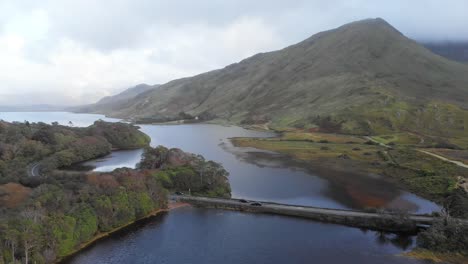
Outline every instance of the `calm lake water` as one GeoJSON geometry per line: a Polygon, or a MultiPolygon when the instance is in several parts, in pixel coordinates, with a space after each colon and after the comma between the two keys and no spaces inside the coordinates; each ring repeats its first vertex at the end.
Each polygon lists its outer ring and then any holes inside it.
{"type": "Polygon", "coordinates": [[[255,215],[246,213],[208,209],[187,208],[181,208],[107,238],[70,259],[68,263],[145,263],[210,264],[269,263],[344,263],[395,264],[424,263],[419,261],[397,256],[402,251],[411,247],[414,240],[410,237],[399,236],[392,234],[383,234],[335,225],[318,223],[304,219],[267,215],[255,215]]]}
{"type": "MultiPolygon", "coordinates": [[[[96,244],[70,259],[70,263],[279,263],[423,263],[394,255],[414,246],[414,237],[386,235],[380,233],[286,217],[248,214],[205,209],[184,208],[178,209],[145,224],[120,233],[96,244]]],[[[379,177],[300,168],[297,163],[283,156],[273,153],[233,147],[228,139],[232,137],[269,137],[272,133],[250,131],[237,127],[226,127],[217,125],[196,124],[192,125],[142,125],[140,129],[151,137],[153,146],[160,145],[180,148],[185,151],[200,154],[206,158],[220,162],[230,173],[229,179],[234,197],[294,204],[319,206],[333,208],[363,208],[376,206],[420,212],[431,212],[440,209],[436,204],[405,191],[379,177]]],[[[66,125],[70,120],[76,126],[85,126],[98,119],[117,121],[98,115],[59,113],[0,113],[0,118],[9,121],[51,122],[56,121],[66,125]]],[[[109,171],[121,166],[132,167],[139,161],[141,150],[115,152],[107,157],[87,163],[97,171],[109,171]]]]}

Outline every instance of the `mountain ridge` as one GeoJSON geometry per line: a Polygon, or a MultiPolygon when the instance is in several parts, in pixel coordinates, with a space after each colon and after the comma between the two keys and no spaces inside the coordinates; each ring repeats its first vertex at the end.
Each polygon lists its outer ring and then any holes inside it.
{"type": "Polygon", "coordinates": [[[153,88],[153,86],[146,84],[143,83],[127,89],[115,95],[109,96],[104,97],[97,102],[96,104],[104,104],[114,102],[125,99],[130,98],[132,98],[141,93],[151,89],[153,88]]]}
{"type": "Polygon", "coordinates": [[[465,135],[466,122],[464,118],[468,107],[468,66],[438,56],[407,37],[381,18],[353,22],[334,29],[318,33],[303,41],[277,51],[258,54],[223,68],[194,76],[171,81],[154,90],[138,95],[126,105],[104,113],[112,116],[159,121],[176,120],[181,112],[210,119],[215,118],[238,124],[268,123],[275,128],[293,127],[312,128],[348,133],[363,134],[384,133],[402,130],[417,130],[425,133],[433,131],[440,136],[465,135]],[[415,126],[409,123],[412,116],[428,119],[425,115],[428,111],[439,111],[442,119],[415,126]],[[448,124],[455,129],[446,133],[442,131],[448,124]],[[377,116],[371,113],[381,111],[377,116]]]}
{"type": "Polygon", "coordinates": [[[76,112],[84,112],[103,113],[113,111],[129,103],[129,101],[133,99],[139,95],[149,91],[156,88],[160,85],[150,85],[142,83],[132,87],[128,88],[121,92],[115,95],[109,96],[104,97],[97,102],[93,104],[84,105],[76,107],[73,107],[69,110],[76,112]]]}

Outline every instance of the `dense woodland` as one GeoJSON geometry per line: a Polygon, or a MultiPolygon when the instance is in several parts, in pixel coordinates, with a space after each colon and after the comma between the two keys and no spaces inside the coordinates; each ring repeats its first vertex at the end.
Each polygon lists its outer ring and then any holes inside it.
{"type": "Polygon", "coordinates": [[[189,192],[193,195],[202,194],[205,196],[218,197],[230,197],[230,187],[228,179],[228,172],[218,163],[211,161],[206,161],[202,156],[183,152],[179,149],[168,149],[162,146],[155,148],[146,148],[142,160],[138,166],[143,170],[149,170],[153,176],[159,180],[165,188],[183,192],[189,192]]]}
{"type": "Polygon", "coordinates": [[[55,169],[108,154],[114,149],[122,149],[141,148],[147,146],[150,141],[149,137],[143,133],[139,131],[137,127],[128,124],[120,123],[109,123],[102,121],[96,121],[93,125],[85,128],[74,128],[66,126],[62,126],[57,123],[50,125],[43,123],[14,123],[0,122],[0,183],[23,181],[27,181],[29,165],[35,162],[41,162],[41,169],[45,172],[50,172],[55,169]]]}
{"type": "Polygon", "coordinates": [[[60,170],[62,167],[108,154],[112,149],[124,149],[148,146],[149,138],[132,125],[98,121],[88,128],[72,128],[56,124],[50,125],[42,123],[0,123],[0,263],[50,263],[72,253],[101,233],[109,232],[167,207],[167,198],[168,190],[191,190],[194,194],[230,197],[230,190],[226,172],[220,165],[177,149],[153,148],[147,147],[139,169],[118,169],[108,173],[72,173],[60,170]],[[34,177],[28,174],[29,166],[39,162],[41,175],[34,177]]]}

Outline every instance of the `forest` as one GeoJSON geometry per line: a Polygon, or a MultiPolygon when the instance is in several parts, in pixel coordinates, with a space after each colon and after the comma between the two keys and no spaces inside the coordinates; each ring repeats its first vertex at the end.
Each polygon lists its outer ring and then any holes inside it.
{"type": "Polygon", "coordinates": [[[160,146],[156,148],[149,147],[149,138],[132,125],[121,123],[109,123],[98,121],[88,128],[74,128],[55,124],[50,125],[43,123],[14,123],[0,122],[0,263],[50,263],[61,259],[75,252],[98,236],[114,230],[167,208],[169,190],[190,190],[195,194],[230,197],[230,188],[227,179],[228,174],[221,165],[211,161],[206,161],[203,157],[184,152],[178,149],[170,149],[160,146]],[[138,169],[124,168],[105,173],[86,172],[72,173],[60,169],[66,166],[105,155],[116,149],[128,149],[145,147],[143,158],[138,169]],[[40,176],[28,175],[32,164],[40,164],[40,176]]]}

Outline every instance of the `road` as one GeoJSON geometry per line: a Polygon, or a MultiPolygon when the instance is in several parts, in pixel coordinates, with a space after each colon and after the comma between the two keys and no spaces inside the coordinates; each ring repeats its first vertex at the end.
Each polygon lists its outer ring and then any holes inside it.
{"type": "Polygon", "coordinates": [[[28,169],[28,176],[31,177],[37,177],[41,176],[40,173],[40,162],[36,162],[32,164],[31,164],[28,169]]]}
{"type": "MultiPolygon", "coordinates": [[[[454,164],[464,168],[467,168],[468,170],[468,165],[462,162],[454,160],[449,159],[440,155],[427,151],[420,149],[415,149],[420,152],[437,158],[454,164]]],[[[391,148],[391,147],[372,138],[373,137],[366,136],[365,138],[378,144],[382,146],[387,148],[391,148]]],[[[424,142],[424,140],[422,137],[422,142],[424,142]]]]}
{"type": "Polygon", "coordinates": [[[445,161],[455,164],[461,167],[466,168],[468,169],[468,165],[462,162],[454,160],[449,159],[440,155],[433,153],[424,150],[418,149],[418,151],[432,156],[445,161]]]}
{"type": "MultiPolygon", "coordinates": [[[[257,201],[242,202],[238,199],[226,199],[188,196],[182,195],[172,195],[171,199],[191,204],[195,206],[223,209],[243,211],[258,213],[274,214],[306,218],[318,221],[371,229],[396,232],[413,230],[419,226],[427,226],[432,224],[437,218],[432,216],[412,214],[408,215],[404,215],[395,213],[376,213],[354,210],[333,209],[316,207],[290,205],[267,202],[259,202],[262,206],[255,206],[250,204],[257,201]]],[[[468,225],[468,221],[460,220],[464,222],[468,225]]]]}
{"type": "Polygon", "coordinates": [[[376,140],[370,136],[365,136],[364,138],[377,144],[386,148],[391,148],[391,147],[383,143],[376,140]]]}

